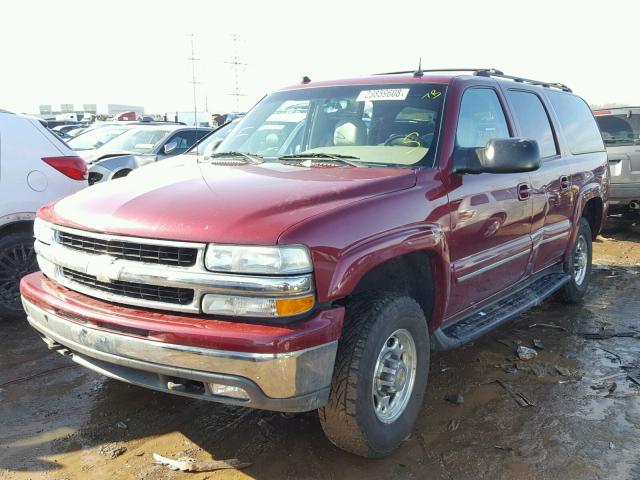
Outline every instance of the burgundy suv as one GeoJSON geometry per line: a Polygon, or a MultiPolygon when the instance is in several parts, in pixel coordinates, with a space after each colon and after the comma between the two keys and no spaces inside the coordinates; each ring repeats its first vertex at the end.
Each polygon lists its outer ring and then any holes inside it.
{"type": "Polygon", "coordinates": [[[96,186],[43,208],[34,227],[40,272],[24,277],[20,288],[29,321],[51,347],[87,367],[114,378],[165,392],[243,406],[282,411],[318,411],[328,439],[343,449],[371,458],[390,454],[407,436],[420,412],[428,377],[430,351],[454,348],[487,332],[555,293],[568,302],[580,302],[589,284],[592,239],[599,233],[607,210],[608,166],[603,142],[589,106],[565,86],[506,76],[497,70],[403,72],[330,82],[305,81],[265,97],[237,126],[214,153],[196,161],[96,186]]]}

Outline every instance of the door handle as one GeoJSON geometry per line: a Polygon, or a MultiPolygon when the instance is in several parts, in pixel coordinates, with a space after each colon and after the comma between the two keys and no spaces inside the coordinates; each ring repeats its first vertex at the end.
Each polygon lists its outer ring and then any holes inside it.
{"type": "Polygon", "coordinates": [[[531,186],[527,183],[520,183],[517,188],[518,192],[518,199],[521,200],[526,200],[530,198],[531,192],[531,186]]]}
{"type": "Polygon", "coordinates": [[[564,191],[569,189],[571,185],[570,182],[569,177],[565,175],[564,175],[560,177],[560,187],[561,191],[564,191]]]}

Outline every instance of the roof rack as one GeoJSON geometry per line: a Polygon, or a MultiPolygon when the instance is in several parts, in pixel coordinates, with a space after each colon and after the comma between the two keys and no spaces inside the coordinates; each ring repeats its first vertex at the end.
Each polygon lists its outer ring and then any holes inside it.
{"type": "Polygon", "coordinates": [[[507,75],[502,72],[498,70],[492,69],[487,69],[485,70],[479,70],[474,74],[479,76],[496,77],[513,80],[514,82],[531,84],[551,88],[555,88],[567,92],[572,92],[572,90],[567,86],[561,83],[555,82],[545,82],[519,77],[515,76],[507,75]]]}
{"type": "Polygon", "coordinates": [[[572,90],[567,86],[561,83],[553,82],[545,82],[514,76],[504,74],[502,71],[492,68],[449,68],[445,69],[420,69],[417,71],[404,71],[380,73],[374,75],[395,75],[412,73],[414,76],[419,77],[426,72],[434,73],[441,72],[472,72],[473,75],[477,76],[502,78],[512,80],[518,83],[524,83],[551,88],[555,88],[567,92],[572,92],[572,90]]]}
{"type": "Polygon", "coordinates": [[[493,71],[497,72],[501,74],[502,72],[494,69],[488,68],[456,68],[434,69],[424,69],[420,68],[417,70],[401,71],[391,72],[377,73],[374,75],[391,75],[406,74],[410,73],[420,77],[420,73],[452,72],[468,72],[489,71],[493,71]]]}

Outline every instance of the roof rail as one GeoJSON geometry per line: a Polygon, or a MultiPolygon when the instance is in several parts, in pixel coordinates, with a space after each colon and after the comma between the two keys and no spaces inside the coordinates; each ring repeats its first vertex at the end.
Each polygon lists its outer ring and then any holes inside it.
{"type": "Polygon", "coordinates": [[[533,85],[537,85],[550,88],[555,88],[567,92],[572,92],[572,90],[567,86],[561,83],[553,82],[545,82],[514,76],[504,74],[502,71],[494,68],[447,68],[443,69],[421,69],[418,71],[413,70],[407,71],[388,72],[374,74],[377,75],[394,75],[411,73],[415,76],[422,76],[421,73],[454,72],[472,72],[473,75],[477,76],[502,78],[512,80],[519,83],[525,83],[533,85]]]}
{"type": "Polygon", "coordinates": [[[474,74],[480,76],[495,77],[507,79],[512,80],[518,83],[524,83],[546,87],[551,88],[555,88],[567,92],[572,92],[572,90],[567,86],[561,83],[555,82],[546,82],[529,79],[515,76],[507,75],[502,72],[498,70],[490,69],[485,70],[479,70],[474,74]]]}
{"type": "Polygon", "coordinates": [[[456,71],[465,72],[492,71],[503,73],[497,70],[489,68],[456,68],[434,69],[424,69],[420,68],[417,70],[401,71],[391,72],[377,73],[373,75],[388,75],[409,74],[407,73],[415,74],[421,72],[426,73],[449,72],[458,72],[456,71]]]}

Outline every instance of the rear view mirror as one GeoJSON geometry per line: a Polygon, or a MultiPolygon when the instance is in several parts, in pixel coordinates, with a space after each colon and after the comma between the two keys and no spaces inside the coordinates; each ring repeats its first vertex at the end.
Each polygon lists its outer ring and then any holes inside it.
{"type": "Polygon", "coordinates": [[[178,142],[174,140],[166,144],[163,149],[164,154],[169,154],[176,150],[177,146],[178,146],[178,142]]]}
{"type": "Polygon", "coordinates": [[[542,163],[538,142],[531,139],[513,138],[490,140],[484,148],[458,148],[454,154],[454,173],[462,174],[467,173],[475,174],[480,173],[518,173],[534,171],[540,168],[542,163]]]}

